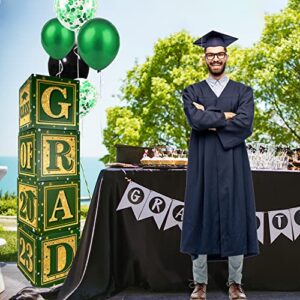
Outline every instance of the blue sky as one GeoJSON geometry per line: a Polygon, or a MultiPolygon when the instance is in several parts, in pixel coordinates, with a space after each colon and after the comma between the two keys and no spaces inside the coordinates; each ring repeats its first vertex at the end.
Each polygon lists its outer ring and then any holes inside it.
{"type": "MultiPolygon", "coordinates": [[[[264,14],[278,12],[287,5],[287,0],[217,0],[213,1],[193,0],[154,0],[150,1],[132,0],[103,0],[99,2],[96,16],[108,19],[117,27],[121,40],[120,52],[114,62],[99,75],[96,71],[90,69],[89,79],[98,89],[100,95],[95,109],[82,119],[80,127],[81,131],[81,155],[99,157],[105,154],[106,150],[102,143],[102,129],[106,127],[105,112],[106,107],[118,105],[118,100],[111,96],[119,93],[120,87],[127,71],[132,68],[136,60],[141,63],[152,54],[153,45],[159,39],[181,30],[186,30],[194,36],[199,37],[211,30],[217,30],[240,38],[238,44],[244,47],[249,47],[259,40],[264,24],[264,14]]],[[[42,27],[50,18],[55,18],[54,5],[54,0],[0,0],[0,118],[1,122],[0,131],[0,156],[17,156],[18,116],[18,89],[32,73],[48,75],[48,70],[47,66],[49,57],[42,47],[40,37],[42,27]]]]}

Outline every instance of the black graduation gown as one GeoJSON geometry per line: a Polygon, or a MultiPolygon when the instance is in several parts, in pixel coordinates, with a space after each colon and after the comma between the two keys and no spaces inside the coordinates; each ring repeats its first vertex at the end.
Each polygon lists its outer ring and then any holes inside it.
{"type": "Polygon", "coordinates": [[[185,197],[185,206],[181,242],[181,252],[190,254],[194,258],[199,254],[207,254],[209,260],[222,260],[235,255],[253,256],[259,253],[257,230],[255,201],[251,171],[245,144],[245,139],[251,135],[254,112],[253,92],[251,88],[235,81],[230,80],[218,98],[209,86],[205,80],[187,87],[183,92],[184,111],[188,122],[192,129],[190,138],[186,188],[185,197]],[[223,112],[233,112],[237,115],[232,120],[226,120],[223,112]],[[205,111],[198,110],[191,102],[196,102],[205,106],[205,111]],[[208,130],[216,127],[216,131],[208,130]]]}

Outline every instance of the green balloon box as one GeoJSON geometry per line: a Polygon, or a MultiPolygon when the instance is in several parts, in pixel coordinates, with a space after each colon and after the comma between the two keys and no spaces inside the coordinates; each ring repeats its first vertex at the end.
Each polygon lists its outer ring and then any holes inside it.
{"type": "Polygon", "coordinates": [[[79,81],[73,80],[32,74],[19,89],[19,126],[18,149],[18,236],[18,267],[34,286],[42,287],[55,285],[64,281],[72,264],[77,249],[80,232],[80,174],[79,93],[79,81]]]}
{"type": "Polygon", "coordinates": [[[19,91],[19,131],[22,132],[32,128],[39,129],[43,128],[52,129],[75,130],[79,130],[79,82],[75,80],[58,78],[57,77],[37,75],[32,74],[21,87],[19,91]]]}
{"type": "Polygon", "coordinates": [[[62,232],[42,235],[33,233],[25,225],[19,225],[17,230],[18,250],[18,266],[27,279],[35,286],[44,287],[56,285],[63,282],[67,275],[70,269],[78,246],[79,236],[79,228],[69,230],[62,232]]]}

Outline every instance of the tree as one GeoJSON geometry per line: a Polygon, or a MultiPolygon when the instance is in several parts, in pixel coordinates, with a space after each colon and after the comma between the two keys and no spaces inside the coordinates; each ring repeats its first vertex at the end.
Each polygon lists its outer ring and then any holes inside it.
{"type": "Polygon", "coordinates": [[[107,111],[108,121],[107,127],[104,131],[104,143],[110,153],[101,159],[104,162],[113,161],[115,158],[114,144],[121,143],[144,146],[165,145],[170,145],[185,149],[187,146],[190,132],[190,128],[186,121],[182,106],[181,91],[188,85],[205,77],[206,75],[206,69],[199,65],[199,61],[200,49],[193,46],[193,39],[187,32],[181,32],[172,35],[165,39],[159,40],[154,47],[154,52],[153,56],[147,58],[145,62],[141,65],[137,64],[128,72],[122,88],[122,94],[121,99],[128,105],[125,107],[116,107],[107,111]],[[130,122],[131,118],[135,125],[133,135],[119,136],[120,133],[128,132],[127,126],[133,126],[130,122]]]}
{"type": "Polygon", "coordinates": [[[269,142],[292,144],[296,145],[300,143],[300,93],[299,89],[300,69],[300,4],[299,0],[290,0],[286,8],[277,14],[269,15],[265,17],[265,26],[260,41],[250,49],[241,49],[234,63],[236,67],[232,75],[247,83],[255,89],[255,96],[257,105],[256,116],[254,126],[255,130],[254,134],[254,138],[269,142]]]}
{"type": "Polygon", "coordinates": [[[133,112],[129,108],[123,107],[114,107],[107,109],[107,127],[104,131],[104,143],[109,152],[110,153],[100,159],[105,163],[112,161],[115,161],[116,153],[116,144],[121,144],[140,145],[141,137],[141,125],[142,119],[134,116],[133,112]]]}
{"type": "MultiPolygon", "coordinates": [[[[203,50],[193,45],[194,38],[185,32],[179,32],[157,42],[154,47],[153,55],[147,58],[143,64],[137,64],[128,72],[123,84],[120,98],[126,105],[122,107],[115,107],[107,111],[108,121],[107,127],[104,131],[104,143],[110,153],[102,158],[102,162],[115,161],[115,149],[114,144],[119,143],[144,146],[165,145],[170,145],[180,148],[186,149],[189,141],[190,129],[186,121],[182,106],[181,93],[186,86],[207,77],[207,70],[205,65],[198,62],[203,50]]],[[[288,143],[300,143],[299,131],[300,96],[298,86],[300,69],[299,65],[300,47],[300,17],[298,0],[290,0],[287,7],[278,14],[266,16],[266,24],[260,41],[251,48],[229,47],[229,56],[228,69],[231,78],[248,84],[254,88],[256,105],[255,112],[254,133],[250,140],[260,140],[265,142],[288,143]]]]}

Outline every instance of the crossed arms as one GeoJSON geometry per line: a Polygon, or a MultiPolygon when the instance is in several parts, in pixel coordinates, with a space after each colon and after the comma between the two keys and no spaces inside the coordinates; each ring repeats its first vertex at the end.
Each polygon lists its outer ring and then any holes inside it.
{"type": "MultiPolygon", "coordinates": [[[[232,112],[224,112],[225,119],[227,120],[232,119],[235,115],[236,117],[236,114],[232,112]]],[[[204,106],[198,103],[194,102],[193,101],[193,105],[198,109],[203,111],[205,110],[204,106]]],[[[208,128],[208,130],[215,131],[216,131],[216,128],[208,128]]]]}
{"type": "Polygon", "coordinates": [[[197,98],[196,93],[193,86],[190,86],[183,91],[184,111],[188,122],[192,129],[197,131],[216,130],[222,145],[224,149],[230,149],[244,142],[246,138],[252,134],[252,127],[254,115],[254,107],[253,92],[251,88],[243,85],[240,92],[238,108],[235,113],[231,112],[225,112],[213,105],[205,107],[199,103],[195,102],[197,98]]]}

